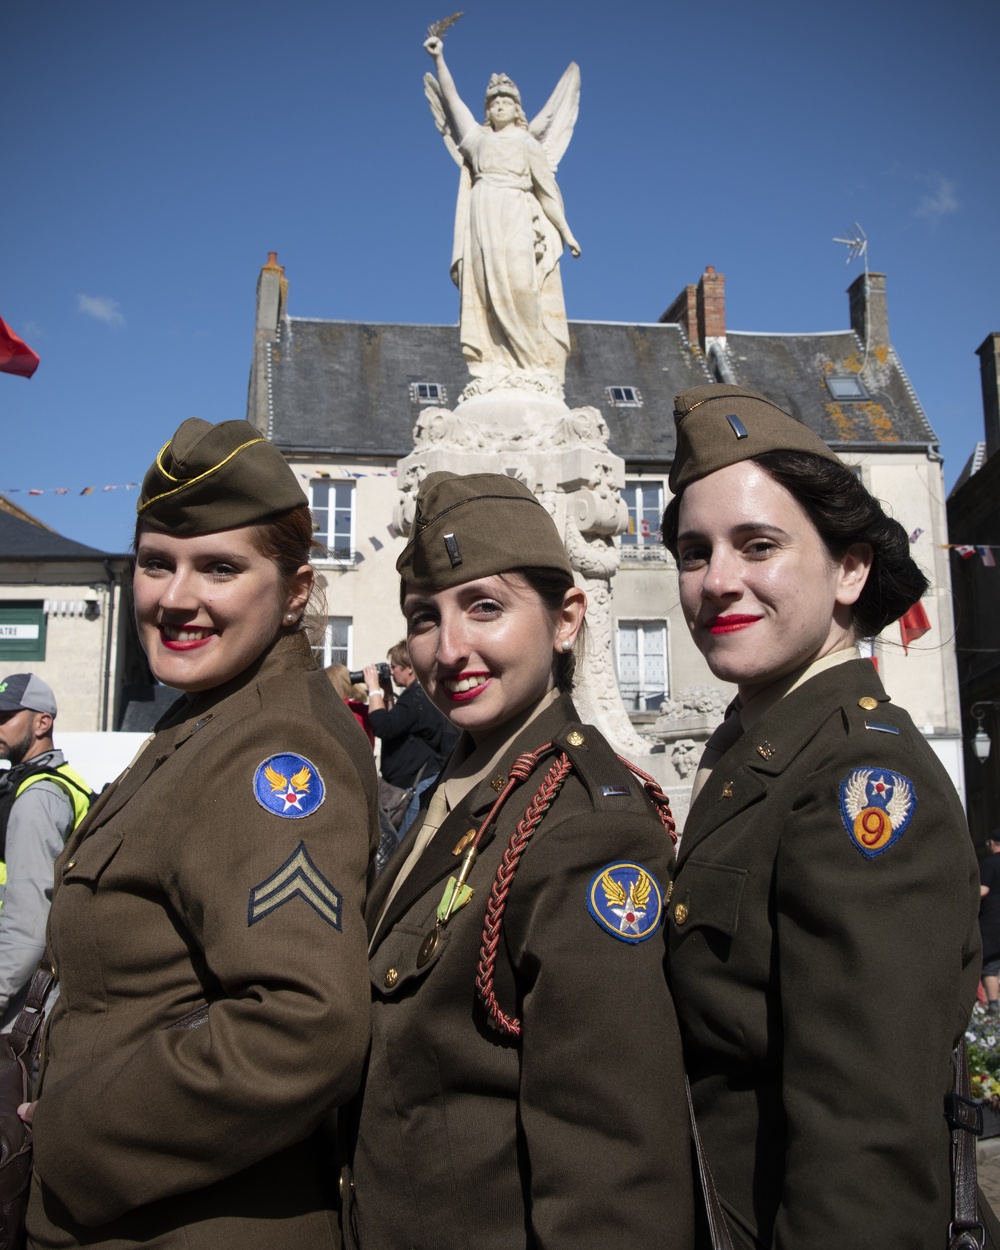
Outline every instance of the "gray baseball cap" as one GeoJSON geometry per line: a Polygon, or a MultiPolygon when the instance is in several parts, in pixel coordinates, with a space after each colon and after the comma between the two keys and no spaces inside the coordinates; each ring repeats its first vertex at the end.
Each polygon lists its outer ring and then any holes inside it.
{"type": "Polygon", "coordinates": [[[48,685],[32,673],[20,673],[9,676],[0,682],[0,712],[11,712],[26,709],[38,712],[48,713],[54,717],[58,711],[54,693],[48,685]]]}

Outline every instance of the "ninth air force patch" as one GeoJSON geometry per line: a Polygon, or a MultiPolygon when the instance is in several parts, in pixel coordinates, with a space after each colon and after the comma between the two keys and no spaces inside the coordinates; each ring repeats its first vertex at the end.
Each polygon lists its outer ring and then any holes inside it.
{"type": "Polygon", "coordinates": [[[656,879],[641,865],[623,862],[606,865],[591,881],[588,893],[588,910],[600,927],[622,941],[634,944],[648,939],[658,927],[662,914],[662,892],[656,879]]]}
{"type": "Polygon", "coordinates": [[[259,765],[254,775],[253,790],[257,802],[268,811],[285,818],[301,818],[312,814],[324,801],[325,787],[316,767],[306,758],[294,753],[284,753],[271,756],[259,765]]]}
{"type": "Polygon", "coordinates": [[[916,804],[913,783],[904,776],[889,770],[874,768],[860,768],[850,773],[840,784],[841,813],[848,833],[855,846],[867,859],[873,859],[891,847],[901,836],[910,823],[916,804]]]}

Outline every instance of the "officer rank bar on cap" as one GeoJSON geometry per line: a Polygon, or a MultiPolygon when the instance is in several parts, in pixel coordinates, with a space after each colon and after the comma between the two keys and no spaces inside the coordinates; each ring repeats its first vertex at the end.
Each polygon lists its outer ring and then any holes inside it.
{"type": "Polygon", "coordinates": [[[677,435],[675,455],[669,478],[670,488],[675,495],[689,483],[727,466],[771,451],[784,450],[807,452],[840,463],[839,459],[813,430],[759,393],[728,384],[708,384],[690,389],[676,396],[674,413],[677,435]]]}

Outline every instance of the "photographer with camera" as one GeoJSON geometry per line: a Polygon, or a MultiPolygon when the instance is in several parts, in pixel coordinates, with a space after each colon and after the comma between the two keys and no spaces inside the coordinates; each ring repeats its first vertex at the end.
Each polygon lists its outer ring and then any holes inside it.
{"type": "Polygon", "coordinates": [[[368,718],[371,729],[381,741],[381,776],[389,785],[414,792],[396,827],[400,841],[419,810],[419,795],[433,783],[459,735],[424,695],[411,665],[405,641],[401,641],[388,650],[388,664],[370,664],[363,669],[363,678],[368,690],[368,718]],[[401,688],[399,695],[392,694],[392,683],[401,688]]]}

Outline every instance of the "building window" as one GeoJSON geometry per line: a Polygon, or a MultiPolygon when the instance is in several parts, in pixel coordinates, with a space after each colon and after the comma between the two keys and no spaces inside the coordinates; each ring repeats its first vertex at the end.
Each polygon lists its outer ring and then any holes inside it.
{"type": "Polygon", "coordinates": [[[664,621],[621,620],[617,626],[617,669],[619,686],[626,708],[635,711],[657,711],[668,695],[667,664],[667,627],[664,621]]]}
{"type": "Polygon", "coordinates": [[[328,558],[338,561],[353,562],[355,555],[354,522],[354,482],[316,480],[311,483],[311,506],[313,518],[315,539],[327,548],[328,558]]]}
{"type": "Polygon", "coordinates": [[[627,481],[621,493],[628,510],[628,530],[620,537],[623,548],[661,547],[659,534],[664,504],[663,500],[664,492],[662,481],[646,480],[627,481]]]}
{"type": "Polygon", "coordinates": [[[848,375],[828,375],[825,379],[827,388],[833,399],[840,401],[863,401],[869,398],[865,386],[857,375],[852,374],[848,375]]]}
{"type": "Polygon", "coordinates": [[[312,648],[319,664],[325,668],[333,664],[340,664],[350,667],[352,629],[352,617],[329,617],[321,644],[312,648]]]}
{"type": "Polygon", "coordinates": [[[420,404],[437,403],[446,403],[446,389],[442,384],[427,382],[411,383],[409,388],[411,402],[420,404]]]}
{"type": "Polygon", "coordinates": [[[608,386],[605,391],[608,402],[614,407],[642,407],[642,399],[639,390],[632,386],[608,386]]]}
{"type": "Polygon", "coordinates": [[[0,659],[22,661],[40,661],[45,659],[46,647],[46,618],[41,601],[3,601],[0,605],[0,659]]]}

